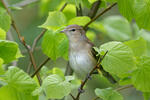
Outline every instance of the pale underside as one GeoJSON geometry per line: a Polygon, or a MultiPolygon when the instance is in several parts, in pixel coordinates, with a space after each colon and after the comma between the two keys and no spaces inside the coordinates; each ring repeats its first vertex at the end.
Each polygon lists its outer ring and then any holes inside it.
{"type": "Polygon", "coordinates": [[[77,76],[82,79],[86,77],[86,76],[92,69],[96,64],[96,61],[90,52],[90,56],[88,50],[83,50],[82,48],[82,50],[74,52],[70,52],[69,56],[69,60],[71,68],[72,68],[77,76]]]}

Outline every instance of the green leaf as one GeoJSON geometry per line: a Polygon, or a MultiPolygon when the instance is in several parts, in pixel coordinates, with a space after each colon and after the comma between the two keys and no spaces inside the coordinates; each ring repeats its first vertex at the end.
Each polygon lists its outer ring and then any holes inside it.
{"type": "Polygon", "coordinates": [[[6,32],[2,29],[0,27],[0,38],[1,40],[5,40],[6,38],[6,32]]]}
{"type": "Polygon", "coordinates": [[[136,21],[139,27],[142,28],[149,30],[150,28],[150,23],[149,25],[150,21],[150,18],[149,20],[150,14],[150,1],[148,0],[117,0],[118,2],[119,9],[120,13],[124,16],[130,21],[134,18],[136,21]]]}
{"type": "Polygon", "coordinates": [[[133,84],[136,88],[136,89],[141,91],[144,92],[150,92],[150,80],[149,82],[150,78],[150,57],[144,56],[142,56],[142,58],[141,56],[137,65],[139,67],[133,72],[132,73],[132,78],[131,79],[133,84]]]}
{"type": "Polygon", "coordinates": [[[92,23],[90,27],[100,32],[105,33],[106,33],[106,30],[102,22],[97,21],[97,22],[92,23]]]}
{"type": "Polygon", "coordinates": [[[90,18],[86,16],[81,16],[83,17],[76,17],[71,19],[68,24],[70,25],[75,24],[82,26],[86,25],[91,19],[90,18]]]}
{"type": "Polygon", "coordinates": [[[38,95],[42,93],[42,87],[40,87],[36,89],[32,92],[33,97],[34,96],[38,95]]]}
{"type": "Polygon", "coordinates": [[[0,2],[0,7],[4,8],[4,4],[3,6],[2,2],[0,2]]]}
{"type": "Polygon", "coordinates": [[[54,12],[49,12],[49,15],[45,23],[42,25],[40,27],[48,29],[56,30],[62,26],[64,26],[66,23],[66,18],[64,14],[62,12],[58,11],[52,11],[54,12]]]}
{"type": "Polygon", "coordinates": [[[0,100],[38,100],[38,97],[37,96],[33,96],[30,94],[28,94],[18,91],[13,87],[6,85],[8,86],[4,86],[0,88],[0,92],[1,96],[0,94],[0,100]]]}
{"type": "Polygon", "coordinates": [[[71,91],[71,84],[67,81],[64,80],[59,76],[55,74],[53,75],[51,75],[47,77],[43,80],[42,88],[46,94],[47,96],[47,98],[56,99],[61,99],[65,96],[69,94],[71,91]]]}
{"type": "Polygon", "coordinates": [[[12,86],[18,90],[19,91],[21,91],[25,93],[30,93],[37,87],[36,83],[28,74],[16,67],[9,67],[9,70],[6,72],[5,77],[6,75],[5,79],[8,84],[8,85],[12,86]]]}
{"type": "Polygon", "coordinates": [[[17,57],[18,59],[17,54],[18,50],[18,46],[17,43],[10,41],[4,40],[0,40],[0,56],[4,61],[4,63],[8,63],[16,59],[17,57]]]}
{"type": "Polygon", "coordinates": [[[135,56],[141,56],[146,54],[147,52],[147,42],[142,38],[140,38],[136,40],[131,40],[124,43],[132,49],[135,56]]]}
{"type": "Polygon", "coordinates": [[[70,81],[75,80],[75,76],[65,76],[65,80],[68,81],[70,81]]]}
{"type": "Polygon", "coordinates": [[[144,100],[149,100],[150,98],[150,92],[145,92],[144,94],[143,92],[144,100]]]}
{"type": "Polygon", "coordinates": [[[68,56],[69,46],[69,42],[67,38],[65,36],[64,38],[59,45],[58,48],[59,52],[58,50],[60,56],[62,57],[66,60],[68,60],[68,56]]]}
{"type": "Polygon", "coordinates": [[[6,85],[1,87],[0,90],[0,100],[38,100],[38,97],[36,96],[32,96],[32,91],[36,89],[37,85],[36,83],[28,74],[16,67],[9,67],[8,71],[5,73],[5,77],[2,79],[7,83],[6,85]]]}
{"type": "Polygon", "coordinates": [[[88,8],[92,7],[91,6],[89,1],[87,0],[82,0],[83,7],[84,6],[88,8]]]}
{"type": "Polygon", "coordinates": [[[105,0],[105,1],[113,3],[111,2],[117,2],[117,0],[105,0]]]}
{"type": "Polygon", "coordinates": [[[88,0],[91,4],[97,1],[98,0],[88,0]]]}
{"type": "Polygon", "coordinates": [[[3,61],[4,63],[3,59],[0,58],[0,75],[3,75],[4,73],[4,69],[2,67],[3,61]]]}
{"type": "Polygon", "coordinates": [[[67,21],[68,21],[73,18],[76,17],[76,7],[72,4],[68,4],[63,11],[64,15],[65,14],[67,21]]]}
{"type": "Polygon", "coordinates": [[[120,13],[130,21],[131,21],[131,20],[134,16],[134,12],[133,5],[135,0],[117,0],[117,5],[118,3],[120,13]]]}
{"type": "Polygon", "coordinates": [[[20,49],[18,48],[16,55],[16,58],[24,57],[21,53],[20,49]]]}
{"type": "MultiPolygon", "coordinates": [[[[43,16],[47,15],[48,12],[51,11],[57,10],[57,7],[58,9],[63,0],[41,0],[39,1],[40,11],[39,12],[41,16],[43,16]]],[[[61,5],[61,7],[62,7],[62,6],[61,5]]]]}
{"type": "Polygon", "coordinates": [[[3,59],[0,58],[0,67],[1,67],[3,63],[3,59]]]}
{"type": "Polygon", "coordinates": [[[138,37],[143,37],[147,42],[147,54],[150,55],[150,41],[149,36],[150,38],[150,32],[149,32],[145,30],[142,29],[138,31],[137,34],[138,37]]]}
{"type": "Polygon", "coordinates": [[[123,100],[123,97],[116,91],[111,88],[101,89],[98,88],[96,89],[95,90],[96,95],[104,100],[123,100]]]}
{"type": "Polygon", "coordinates": [[[11,19],[9,15],[7,13],[5,9],[0,7],[0,27],[7,32],[10,28],[11,23],[11,19]]]}
{"type": "Polygon", "coordinates": [[[127,46],[124,44],[120,42],[118,42],[112,41],[114,42],[109,42],[104,44],[100,46],[100,49],[103,53],[105,50],[105,53],[108,49],[108,52],[104,59],[103,58],[102,64],[103,68],[107,71],[113,74],[115,74],[119,76],[121,76],[126,73],[127,73],[132,70],[135,69],[135,66],[133,58],[133,53],[131,49],[127,46]]]}
{"type": "Polygon", "coordinates": [[[68,55],[68,41],[65,39],[67,39],[64,34],[54,32],[50,30],[46,32],[43,39],[42,44],[42,49],[44,53],[45,54],[53,60],[55,60],[60,57],[63,57],[67,59],[66,55],[67,57],[68,55]]]}
{"type": "Polygon", "coordinates": [[[73,4],[77,5],[75,6],[79,8],[79,4],[82,4],[82,0],[66,0],[66,2],[73,4]]]}
{"type": "Polygon", "coordinates": [[[132,84],[131,78],[130,77],[126,77],[122,79],[120,79],[119,84],[122,85],[127,85],[132,84]]]}
{"type": "Polygon", "coordinates": [[[87,31],[86,35],[90,41],[91,39],[92,43],[96,37],[96,34],[92,31],[87,31]]]}
{"type": "Polygon", "coordinates": [[[53,67],[53,69],[49,71],[49,73],[59,75],[62,79],[66,79],[65,78],[64,74],[61,69],[55,67],[54,69],[53,67]]]}
{"type": "Polygon", "coordinates": [[[139,27],[142,28],[149,30],[150,30],[150,1],[148,0],[128,0],[130,1],[134,1],[134,4],[131,5],[134,5],[135,17],[135,19],[139,27]]]}
{"type": "Polygon", "coordinates": [[[114,40],[117,40],[122,41],[131,39],[132,35],[132,30],[131,30],[129,22],[124,18],[119,16],[111,16],[109,17],[108,17],[103,20],[103,24],[107,34],[108,34],[108,36],[114,40]]]}

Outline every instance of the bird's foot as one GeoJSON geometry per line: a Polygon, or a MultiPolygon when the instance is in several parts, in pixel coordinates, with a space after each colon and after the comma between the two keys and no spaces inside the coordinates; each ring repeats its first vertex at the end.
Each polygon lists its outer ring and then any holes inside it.
{"type": "Polygon", "coordinates": [[[78,92],[80,93],[84,93],[86,91],[80,88],[78,88],[78,92]]]}
{"type": "Polygon", "coordinates": [[[92,80],[92,78],[90,74],[89,75],[88,73],[86,78],[90,80],[92,80]]]}

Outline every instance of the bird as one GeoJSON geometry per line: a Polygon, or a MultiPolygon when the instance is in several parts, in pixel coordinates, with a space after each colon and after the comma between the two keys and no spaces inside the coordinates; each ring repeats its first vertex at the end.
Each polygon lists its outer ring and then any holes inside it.
{"type": "MultiPolygon", "coordinates": [[[[69,62],[70,66],[73,70],[75,72],[76,76],[83,80],[88,73],[96,66],[98,59],[97,55],[96,57],[97,52],[93,49],[94,45],[87,37],[86,34],[86,32],[83,27],[75,24],[73,25],[68,25],[65,29],[60,32],[63,33],[67,36],[67,37],[69,41],[69,62]]],[[[104,76],[112,83],[116,83],[116,81],[112,76],[112,75],[105,71],[101,65],[100,66],[100,71],[101,71],[103,76],[104,76]]]]}

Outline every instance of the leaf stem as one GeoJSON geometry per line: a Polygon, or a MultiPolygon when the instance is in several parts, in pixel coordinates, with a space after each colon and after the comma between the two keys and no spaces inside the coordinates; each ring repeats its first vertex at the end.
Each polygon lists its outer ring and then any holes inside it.
{"type": "Polygon", "coordinates": [[[120,91],[128,88],[132,88],[134,86],[132,85],[128,85],[126,86],[120,87],[115,89],[116,91],[120,91]]]}
{"type": "Polygon", "coordinates": [[[59,11],[62,12],[67,5],[69,3],[65,3],[59,11]]]}

